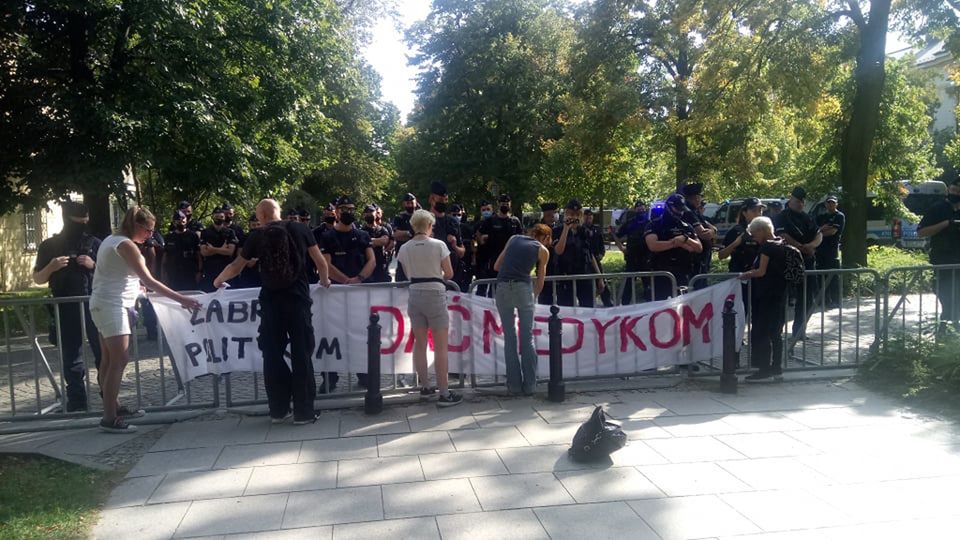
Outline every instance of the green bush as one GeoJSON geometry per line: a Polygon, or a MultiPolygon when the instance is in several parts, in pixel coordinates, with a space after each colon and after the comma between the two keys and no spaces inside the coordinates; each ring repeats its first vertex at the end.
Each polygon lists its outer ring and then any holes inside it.
{"type": "Polygon", "coordinates": [[[939,408],[950,407],[956,410],[960,405],[955,398],[960,389],[960,356],[956,352],[960,346],[960,335],[955,331],[948,331],[936,339],[932,336],[921,337],[913,336],[903,336],[891,337],[879,351],[871,355],[859,369],[858,379],[867,386],[927,405],[933,405],[939,408]]]}

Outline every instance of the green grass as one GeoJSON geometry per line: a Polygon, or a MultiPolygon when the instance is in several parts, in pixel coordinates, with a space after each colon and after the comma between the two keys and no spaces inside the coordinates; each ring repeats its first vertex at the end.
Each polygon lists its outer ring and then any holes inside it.
{"type": "Polygon", "coordinates": [[[935,413],[949,415],[960,419],[960,400],[955,399],[960,391],[960,356],[956,352],[960,346],[960,335],[954,330],[936,340],[932,337],[902,336],[891,337],[881,350],[871,356],[859,369],[858,380],[864,385],[877,391],[897,396],[909,403],[920,406],[935,413]]]}
{"type": "Polygon", "coordinates": [[[118,472],[103,472],[49,458],[36,456],[0,455],[0,539],[22,540],[39,539],[63,539],[86,538],[97,518],[97,510],[106,499],[110,491],[123,475],[118,472]]]}

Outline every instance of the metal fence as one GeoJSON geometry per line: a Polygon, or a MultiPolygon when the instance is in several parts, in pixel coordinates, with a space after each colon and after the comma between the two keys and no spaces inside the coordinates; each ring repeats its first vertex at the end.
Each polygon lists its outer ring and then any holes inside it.
{"type": "MultiPolygon", "coordinates": [[[[945,326],[957,323],[960,295],[960,265],[893,268],[882,275],[871,269],[808,270],[804,284],[795,296],[797,305],[787,307],[786,328],[790,329],[796,312],[805,315],[802,338],[785,340],[785,370],[795,370],[856,367],[872,350],[890,338],[938,336],[945,326]],[[943,302],[953,313],[944,314],[943,302]],[[836,294],[838,302],[831,302],[830,294],[836,294]]],[[[95,374],[84,382],[89,412],[66,412],[67,376],[74,356],[94,374],[95,353],[88,343],[89,320],[84,297],[0,300],[0,315],[3,327],[3,362],[0,366],[0,422],[96,415],[102,410],[95,374]],[[78,326],[80,335],[64,334],[64,326],[78,326]]],[[[153,411],[261,404],[266,402],[262,376],[256,373],[236,373],[220,376],[208,375],[183,383],[161,332],[150,341],[142,325],[133,333],[130,349],[131,362],[119,394],[122,403],[153,411]]],[[[594,299],[597,307],[605,305],[600,279],[609,293],[607,305],[622,305],[685,293],[667,272],[638,272],[614,274],[548,277],[546,290],[553,300],[566,294],[572,305],[580,305],[585,297],[594,299]],[[589,288],[589,297],[579,288],[589,288]]],[[[391,373],[371,382],[388,392],[405,392],[416,382],[415,374],[399,375],[395,366],[391,373]]],[[[362,395],[364,390],[357,385],[356,373],[346,372],[336,393],[321,394],[318,399],[362,395]]],[[[732,273],[695,276],[688,287],[694,289],[734,277],[732,273]]],[[[567,380],[602,378],[576,362],[567,369],[567,380]]],[[[469,292],[491,297],[495,294],[496,280],[474,281],[469,292]]],[[[741,370],[751,365],[750,315],[748,310],[746,338],[741,353],[741,370]]],[[[701,363],[699,376],[718,375],[722,366],[720,357],[701,363]]],[[[472,386],[504,384],[502,377],[469,378],[472,386]]],[[[362,287],[398,289],[406,283],[356,285],[362,287]]],[[[746,284],[746,306],[751,302],[752,288],[746,284]]],[[[620,377],[650,375],[641,371],[620,377]]],[[[461,374],[458,384],[466,384],[461,374]]]]}

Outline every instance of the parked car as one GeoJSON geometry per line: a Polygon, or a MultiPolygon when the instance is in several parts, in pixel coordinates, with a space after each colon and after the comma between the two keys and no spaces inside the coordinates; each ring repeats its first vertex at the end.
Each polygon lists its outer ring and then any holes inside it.
{"type": "MultiPolygon", "coordinates": [[[[714,225],[718,230],[718,237],[722,240],[727,233],[737,222],[744,198],[723,201],[712,216],[708,213],[708,218],[711,218],[714,225]]],[[[767,206],[772,202],[780,202],[785,208],[787,200],[786,198],[764,198],[760,200],[767,206]]],[[[763,215],[768,215],[766,211],[763,215]]]]}

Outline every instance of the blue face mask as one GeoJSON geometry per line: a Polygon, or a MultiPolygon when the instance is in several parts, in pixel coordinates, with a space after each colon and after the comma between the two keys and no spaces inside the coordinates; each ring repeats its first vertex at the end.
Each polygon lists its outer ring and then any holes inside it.
{"type": "Polygon", "coordinates": [[[459,225],[461,222],[461,217],[459,216],[451,216],[452,221],[456,224],[459,225]]]}
{"type": "Polygon", "coordinates": [[[493,215],[492,211],[482,211],[481,214],[483,218],[488,218],[492,216],[493,215]]]}

